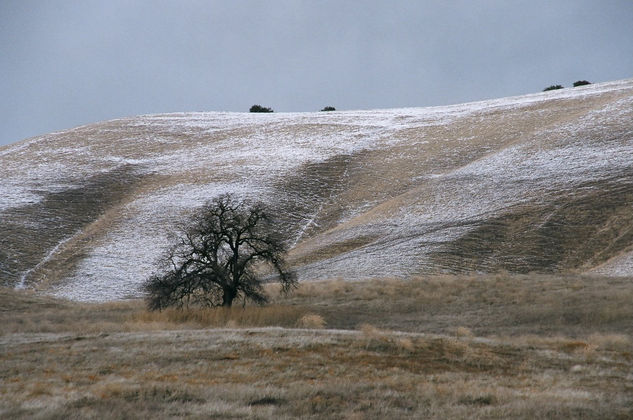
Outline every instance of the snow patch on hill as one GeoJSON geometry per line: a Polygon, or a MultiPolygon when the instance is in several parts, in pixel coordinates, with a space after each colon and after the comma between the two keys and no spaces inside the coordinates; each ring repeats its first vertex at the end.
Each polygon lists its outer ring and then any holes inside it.
{"type": "MultiPolygon", "coordinates": [[[[492,115],[528,112],[545,115],[552,112],[547,106],[568,100],[581,101],[633,90],[632,80],[443,107],[318,113],[183,113],[152,115],[110,121],[43,136],[0,148],[0,214],[40,203],[48,194],[82,186],[89,177],[130,166],[138,177],[159,177],[175,181],[150,186],[124,204],[113,228],[91,248],[55,294],[81,300],[115,299],[137,294],[139,283],[155,271],[156,261],[171,242],[174,222],[218,194],[233,192],[256,201],[272,196],[277,180],[292,176],[305,164],[324,162],[339,155],[352,156],[371,151],[382,153],[396,165],[416,148],[448,143],[446,139],[423,134],[435,127],[451,129],[458,122],[495,124],[492,115]],[[412,139],[403,132],[423,133],[412,139]]],[[[360,201],[340,215],[341,230],[314,240],[325,245],[361,236],[376,236],[376,240],[348,252],[302,266],[299,273],[303,279],[334,277],[353,279],[389,275],[406,277],[430,266],[429,255],[471,229],[473,221],[497,215],[512,206],[550,198],[562,189],[572,189],[584,182],[628,172],[633,164],[633,93],[567,122],[533,130],[523,139],[520,134],[511,145],[497,148],[458,167],[440,173],[422,166],[413,178],[411,191],[389,210],[382,210],[378,198],[360,201]],[[373,209],[381,217],[353,224],[373,209]]],[[[297,242],[304,239],[304,230],[315,221],[326,201],[314,203],[314,211],[305,215],[297,230],[297,242]]],[[[633,274],[630,255],[612,263],[611,273],[633,274]]],[[[480,139],[466,131],[451,139],[464,144],[465,150],[480,139]]],[[[455,154],[454,158],[469,158],[446,146],[445,155],[455,154]]]]}

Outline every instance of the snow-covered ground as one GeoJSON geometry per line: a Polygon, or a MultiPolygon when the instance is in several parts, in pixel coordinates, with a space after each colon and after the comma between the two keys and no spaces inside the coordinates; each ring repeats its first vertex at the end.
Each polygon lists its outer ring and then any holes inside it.
{"type": "MultiPolygon", "coordinates": [[[[326,164],[336,157],[347,156],[352,161],[338,192],[320,195],[308,210],[296,210],[296,255],[304,256],[354,238],[372,236],[371,242],[324,259],[314,259],[298,267],[301,279],[336,277],[359,279],[369,277],[406,276],[432,267],[431,253],[472,229],[472,221],[497,215],[516,205],[549,199],[589,181],[595,181],[633,172],[633,79],[528,95],[442,107],[340,112],[255,114],[243,113],[185,113],[153,115],[109,121],[42,136],[0,148],[0,217],[10,215],[13,221],[22,209],[42,204],[49,194],[87,186],[86,181],[98,175],[106,176],[123,167],[130,168],[135,181],[105,229],[79,251],[83,258],[53,286],[55,294],[81,300],[115,299],[138,294],[138,286],[156,268],[156,260],[168,246],[176,220],[220,193],[233,192],[253,200],[281,199],[286,193],[309,200],[314,186],[296,177],[306,164],[326,164]],[[338,214],[334,230],[318,230],[320,216],[338,214]],[[280,187],[284,179],[294,179],[293,184],[280,187]]],[[[38,254],[21,277],[26,286],[42,281],[37,270],[67,247],[72,247],[76,232],[68,232],[55,239],[58,244],[38,254]]],[[[633,253],[629,251],[598,269],[607,274],[633,275],[633,253]]],[[[26,215],[23,224],[34,223],[26,215]]]]}

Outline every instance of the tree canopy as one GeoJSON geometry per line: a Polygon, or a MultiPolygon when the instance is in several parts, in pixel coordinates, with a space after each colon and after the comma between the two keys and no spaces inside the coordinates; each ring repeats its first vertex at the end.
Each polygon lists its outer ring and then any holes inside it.
{"type": "Polygon", "coordinates": [[[235,299],[247,299],[259,304],[267,303],[268,299],[264,291],[262,276],[273,270],[281,285],[282,292],[286,293],[297,286],[296,276],[287,269],[284,258],[286,250],[283,240],[273,231],[270,217],[262,204],[250,206],[227,193],[208,203],[193,217],[191,225],[183,229],[177,243],[172,247],[163,260],[163,271],[149,278],[143,286],[148,295],[147,304],[150,309],[157,310],[172,306],[182,308],[190,305],[230,307],[235,299]]]}

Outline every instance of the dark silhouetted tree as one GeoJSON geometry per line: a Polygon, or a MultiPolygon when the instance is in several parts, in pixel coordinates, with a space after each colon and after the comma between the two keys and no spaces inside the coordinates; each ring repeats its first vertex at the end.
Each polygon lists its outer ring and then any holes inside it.
{"type": "Polygon", "coordinates": [[[565,88],[561,85],[552,85],[548,87],[542,90],[545,91],[543,92],[548,91],[561,89],[565,88]]]}
{"type": "Polygon", "coordinates": [[[327,106],[320,110],[323,112],[334,111],[336,110],[335,107],[331,106],[327,106]]]}
{"type": "Polygon", "coordinates": [[[265,107],[256,104],[250,107],[249,112],[254,113],[270,113],[274,112],[272,108],[265,107]]]}
{"type": "Polygon", "coordinates": [[[228,194],[219,197],[204,206],[194,217],[190,227],[184,228],[178,242],[165,256],[162,273],[151,277],[142,285],[147,295],[148,309],[159,310],[172,306],[180,308],[192,305],[230,307],[235,299],[250,300],[259,304],[267,303],[268,299],[263,289],[262,275],[266,266],[273,269],[281,285],[281,291],[286,294],[297,285],[295,274],[286,269],[284,258],[286,249],[282,240],[272,229],[272,222],[262,204],[250,206],[228,194]]]}
{"type": "Polygon", "coordinates": [[[591,83],[591,82],[584,80],[580,80],[573,83],[573,87],[576,87],[586,85],[590,85],[591,83]]]}

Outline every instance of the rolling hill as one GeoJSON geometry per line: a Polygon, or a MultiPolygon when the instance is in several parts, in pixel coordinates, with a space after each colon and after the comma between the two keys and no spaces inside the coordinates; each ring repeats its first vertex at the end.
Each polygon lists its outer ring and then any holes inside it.
{"type": "Polygon", "coordinates": [[[157,259],[169,245],[179,222],[197,207],[218,194],[231,191],[247,199],[262,200],[275,209],[292,248],[289,257],[301,280],[340,278],[354,280],[444,272],[595,273],[612,276],[633,276],[633,83],[632,79],[528,95],[444,107],[338,112],[253,114],[245,113],[181,113],[131,117],[87,125],[25,140],[0,149],[0,283],[16,287],[32,287],[77,300],[108,300],[138,295],[138,285],[154,271],[157,259]]]}

